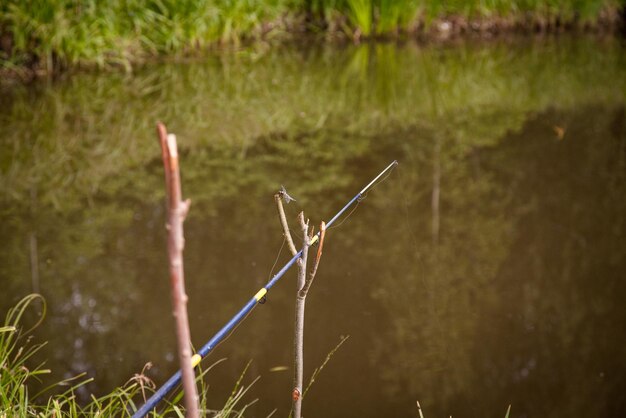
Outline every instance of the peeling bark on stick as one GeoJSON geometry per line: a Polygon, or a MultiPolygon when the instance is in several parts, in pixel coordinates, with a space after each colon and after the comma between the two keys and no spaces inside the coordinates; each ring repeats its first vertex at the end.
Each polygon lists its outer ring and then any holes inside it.
{"type": "Polygon", "coordinates": [[[186,413],[188,418],[195,418],[199,417],[197,390],[195,384],[195,376],[191,361],[192,351],[187,311],[187,302],[188,298],[185,291],[183,261],[184,240],[183,231],[183,223],[190,206],[190,200],[182,201],[177,145],[175,136],[167,133],[165,126],[159,122],[157,129],[162,152],[168,203],[168,246],[171,290],[172,296],[173,314],[175,318],[179,359],[182,375],[186,413]]]}

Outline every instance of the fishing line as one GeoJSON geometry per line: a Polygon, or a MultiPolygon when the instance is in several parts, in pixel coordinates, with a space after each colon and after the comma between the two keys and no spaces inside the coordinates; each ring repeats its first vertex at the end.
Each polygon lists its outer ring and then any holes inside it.
{"type": "Polygon", "coordinates": [[[369,193],[372,190],[376,187],[383,182],[393,173],[396,166],[393,166],[391,170],[385,175],[380,179],[376,181],[370,186],[365,194],[364,194],[362,199],[364,199],[369,193]]]}
{"type": "MultiPolygon", "coordinates": [[[[440,336],[442,342],[445,340],[445,332],[439,316],[437,307],[435,302],[436,298],[436,292],[435,287],[428,282],[424,274],[420,274],[419,277],[423,287],[428,297],[428,301],[427,306],[434,318],[435,327],[440,336]]],[[[405,219],[406,225],[409,232],[409,237],[412,243],[414,254],[418,256],[414,258],[419,265],[419,267],[422,272],[425,270],[424,263],[415,232],[415,229],[411,221],[409,205],[408,193],[404,193],[403,196],[405,219]]],[[[398,175],[401,184],[406,184],[404,173],[398,169],[398,175]]],[[[416,167],[415,159],[411,153],[407,153],[416,167]]],[[[449,347],[444,345],[443,349],[449,356],[449,347]]],[[[437,265],[440,259],[436,258],[433,268],[437,269],[437,265]]],[[[407,191],[407,186],[402,188],[407,191]]],[[[436,272],[431,273],[436,275],[436,272]]]]}
{"type": "MultiPolygon", "coordinates": [[[[293,238],[295,235],[296,241],[297,242],[302,242],[304,237],[304,236],[301,231],[291,231],[290,229],[290,232],[292,235],[293,238]]],[[[295,246],[295,243],[294,244],[295,246]]]]}
{"type": "Polygon", "coordinates": [[[350,216],[355,212],[358,207],[360,203],[365,197],[361,197],[357,202],[357,203],[353,209],[336,225],[333,226],[329,228],[327,228],[327,230],[331,229],[335,229],[339,227],[346,221],[347,221],[350,216]]]}
{"type": "MultiPolygon", "coordinates": [[[[419,254],[417,240],[413,226],[412,226],[409,214],[409,206],[408,193],[403,193],[403,200],[404,204],[403,206],[405,218],[405,221],[407,228],[405,228],[409,231],[409,235],[412,242],[415,254],[419,254]]],[[[404,176],[400,169],[398,172],[398,177],[401,178],[401,183],[404,184],[404,176]]],[[[423,286],[428,290],[425,281],[423,286]]]]}
{"type": "MultiPolygon", "coordinates": [[[[213,351],[214,350],[220,346],[232,336],[233,334],[255,309],[256,305],[241,319],[241,320],[226,336],[213,347],[213,351]]],[[[176,388],[177,388],[181,387],[181,383],[177,383],[176,388]]],[[[226,360],[226,358],[222,359],[217,361],[220,362],[226,360]]],[[[195,347],[192,347],[194,350],[195,352],[195,347]]],[[[196,378],[198,377],[197,375],[196,378]]]]}
{"type": "MultiPolygon", "coordinates": [[[[225,336],[223,340],[216,344],[213,350],[220,346],[225,341],[230,338],[233,334],[244,322],[256,308],[256,305],[254,305],[254,309],[253,307],[230,332],[225,336]]],[[[271,278],[279,258],[281,253],[283,252],[283,248],[285,248],[285,243],[288,239],[283,236],[283,242],[280,246],[280,248],[278,251],[278,255],[276,256],[276,260],[274,260],[274,264],[270,270],[270,273],[267,278],[271,278]]],[[[258,302],[262,304],[266,302],[258,302]]]]}
{"type": "Polygon", "coordinates": [[[268,279],[271,278],[273,272],[276,265],[277,264],[283,249],[286,241],[286,237],[283,236],[283,240],[280,248],[277,255],[273,265],[272,266],[268,275],[268,279]]]}
{"type": "MultiPolygon", "coordinates": [[[[213,347],[214,350],[221,345],[232,336],[232,335],[256,308],[256,304],[241,320],[220,342],[213,347]]],[[[286,241],[286,237],[283,237],[283,240],[274,263],[267,278],[271,278],[274,269],[279,259],[283,249],[286,241]]],[[[259,302],[262,304],[265,302],[259,302]]]]}
{"type": "MultiPolygon", "coordinates": [[[[403,207],[405,215],[405,220],[409,233],[410,239],[412,242],[414,252],[417,256],[417,260],[419,260],[421,270],[424,270],[423,262],[421,254],[415,233],[415,229],[412,224],[410,215],[408,193],[403,193],[403,199],[404,203],[403,207]]],[[[423,275],[421,275],[421,279],[423,286],[427,293],[432,299],[434,296],[433,291],[430,286],[426,281],[423,275]]],[[[398,171],[398,175],[401,179],[401,183],[405,184],[404,176],[400,169],[398,171]]],[[[413,159],[412,154],[409,158],[413,159]]],[[[406,190],[406,186],[404,189],[406,190]]]]}
{"type": "MultiPolygon", "coordinates": [[[[247,318],[256,307],[256,304],[241,320],[224,338],[224,339],[219,342],[213,349],[218,347],[232,336],[232,335],[247,318]]],[[[277,264],[283,249],[286,241],[286,237],[283,237],[283,240],[273,265],[272,266],[268,278],[271,278],[273,271],[277,264]]],[[[265,302],[259,302],[262,304],[265,302]]]]}
{"type": "Polygon", "coordinates": [[[340,227],[343,223],[347,221],[350,216],[354,213],[359,206],[360,202],[367,198],[370,191],[383,182],[391,175],[395,168],[395,164],[389,172],[385,174],[382,178],[376,179],[366,187],[367,191],[360,196],[355,207],[336,225],[327,228],[327,230],[336,228],[340,227]]]}
{"type": "Polygon", "coordinates": [[[239,327],[249,316],[256,308],[256,304],[250,311],[245,314],[245,315],[236,326],[232,329],[230,331],[224,338],[215,345],[212,349],[213,350],[217,348],[223,344],[226,340],[228,340],[239,327]]]}

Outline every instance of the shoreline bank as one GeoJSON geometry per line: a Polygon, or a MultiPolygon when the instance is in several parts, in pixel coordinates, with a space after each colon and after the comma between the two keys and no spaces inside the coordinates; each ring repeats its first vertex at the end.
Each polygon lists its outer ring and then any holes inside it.
{"type": "MultiPolygon", "coordinates": [[[[0,18],[0,84],[13,83],[27,83],[37,79],[80,71],[105,70],[132,72],[134,68],[169,59],[189,59],[217,49],[233,49],[256,42],[274,43],[303,39],[320,39],[342,42],[357,43],[373,41],[400,41],[413,40],[426,43],[465,39],[495,39],[505,36],[524,36],[537,37],[570,34],[623,36],[626,22],[626,4],[612,3],[603,6],[592,16],[583,17],[578,11],[545,10],[503,14],[496,13],[452,12],[439,17],[430,17],[423,11],[409,19],[403,18],[401,9],[393,11],[386,17],[382,10],[369,2],[370,8],[360,16],[355,10],[321,9],[301,11],[270,11],[246,24],[225,23],[214,20],[190,19],[176,20],[176,16],[170,16],[165,29],[148,25],[134,31],[120,28],[112,33],[99,33],[97,28],[86,36],[77,17],[68,17],[64,23],[66,32],[59,34],[54,25],[41,23],[46,30],[37,30],[36,19],[17,29],[18,18],[9,13],[0,18]],[[213,23],[215,28],[206,28],[213,23]]],[[[130,15],[121,19],[133,19],[130,15]]],[[[139,24],[131,22],[134,27],[139,24]]]]}

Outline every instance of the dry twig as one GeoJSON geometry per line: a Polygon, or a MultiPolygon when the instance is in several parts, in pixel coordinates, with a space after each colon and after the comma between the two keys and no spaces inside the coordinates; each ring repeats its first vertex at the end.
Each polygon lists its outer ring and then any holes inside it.
{"type": "Polygon", "coordinates": [[[293,255],[297,254],[298,251],[296,249],[292,238],[286,218],[284,210],[282,201],[283,201],[282,191],[274,195],[277,206],[282,227],[283,227],[283,233],[292,254],[293,255]]]}
{"type": "MultiPolygon", "coordinates": [[[[303,383],[304,349],[303,345],[304,333],[304,320],[306,296],[316,274],[322,254],[324,240],[326,228],[323,221],[320,226],[320,235],[319,246],[312,271],[307,275],[307,266],[308,250],[310,246],[314,241],[313,228],[309,228],[309,222],[305,220],[303,212],[299,212],[298,219],[302,231],[303,239],[303,246],[301,255],[297,262],[298,268],[297,291],[295,315],[294,346],[294,374],[292,396],[292,413],[294,418],[301,418],[301,414],[303,395],[303,383]]],[[[274,195],[278,210],[284,236],[288,243],[291,252],[294,256],[298,254],[292,238],[286,218],[282,202],[286,194],[286,192],[283,187],[281,191],[274,195]]]]}
{"type": "Polygon", "coordinates": [[[192,351],[187,311],[187,305],[188,297],[185,291],[183,261],[184,240],[183,231],[183,223],[190,206],[190,199],[182,201],[177,144],[175,135],[168,134],[164,124],[158,123],[157,128],[165,171],[165,178],[168,202],[168,246],[171,290],[172,296],[173,312],[176,322],[176,330],[179,360],[182,373],[182,379],[185,398],[186,417],[195,418],[199,417],[197,390],[195,384],[195,376],[191,361],[192,351]]]}

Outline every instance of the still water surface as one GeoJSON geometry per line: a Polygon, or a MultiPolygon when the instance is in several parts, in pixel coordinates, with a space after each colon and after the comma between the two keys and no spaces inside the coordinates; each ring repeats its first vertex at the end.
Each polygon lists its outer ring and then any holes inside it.
{"type": "MultiPolygon", "coordinates": [[[[267,50],[262,46],[208,57],[201,62],[158,65],[130,75],[83,74],[37,86],[4,88],[0,100],[0,237],[1,312],[31,291],[41,291],[50,306],[46,323],[37,330],[37,339],[50,341],[44,352],[57,380],[83,371],[96,378],[89,391],[102,394],[125,382],[149,360],[154,366],[147,374],[160,385],[177,368],[167,275],[163,179],[154,123],[162,119],[179,136],[184,195],[193,201],[186,227],[185,265],[193,342],[200,347],[269,279],[275,259],[280,267],[288,258],[272,197],[282,184],[298,200],[286,207],[293,228],[300,209],[315,223],[328,218],[394,158],[401,165],[368,195],[345,222],[329,231],[320,270],[307,301],[305,351],[307,377],[343,336],[350,336],[319,375],[304,404],[305,416],[332,417],[416,416],[415,400],[420,400],[426,416],[502,417],[510,403],[515,417],[626,416],[626,63],[624,46],[614,39],[561,38],[453,45],[377,44],[354,46],[293,45],[267,50]]],[[[269,293],[268,298],[205,363],[227,358],[208,374],[210,406],[219,409],[248,361],[252,361],[244,382],[260,377],[245,399],[259,399],[248,415],[289,414],[295,274],[293,270],[269,293]]]]}

